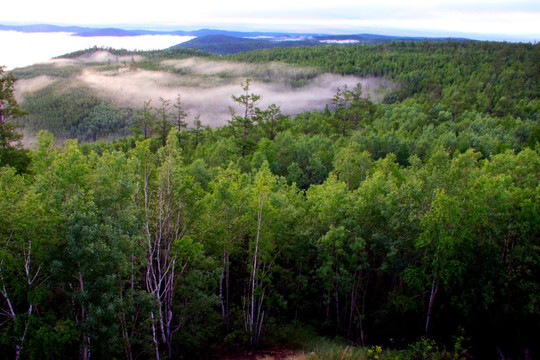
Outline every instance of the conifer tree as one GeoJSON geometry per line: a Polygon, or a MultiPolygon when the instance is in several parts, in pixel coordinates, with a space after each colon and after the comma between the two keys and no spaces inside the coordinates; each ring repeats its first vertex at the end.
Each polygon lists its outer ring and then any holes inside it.
{"type": "Polygon", "coordinates": [[[20,141],[24,135],[16,131],[16,125],[11,122],[11,119],[24,115],[25,113],[19,106],[14,95],[14,85],[16,80],[12,73],[4,74],[3,67],[0,67],[0,166],[7,165],[13,166],[19,171],[23,171],[29,162],[25,151],[21,149],[22,145],[20,141]]]}
{"type": "Polygon", "coordinates": [[[156,119],[153,113],[153,107],[149,104],[151,104],[151,100],[149,100],[144,102],[144,106],[142,110],[141,110],[136,118],[136,122],[135,127],[131,130],[137,135],[143,134],[144,138],[148,138],[152,133],[156,123],[156,119]]]}
{"type": "Polygon", "coordinates": [[[246,82],[241,84],[242,89],[244,93],[239,96],[232,95],[232,100],[241,106],[243,115],[236,115],[236,112],[230,107],[232,118],[229,122],[235,129],[240,128],[242,132],[241,151],[242,158],[244,158],[248,151],[251,145],[251,142],[248,138],[248,130],[253,126],[253,122],[256,121],[256,106],[261,100],[261,96],[253,93],[249,93],[251,79],[247,79],[246,82]]]}
{"type": "Polygon", "coordinates": [[[181,95],[179,94],[178,93],[176,101],[173,106],[176,110],[175,117],[176,124],[178,128],[178,129],[179,134],[181,131],[187,127],[187,123],[184,119],[189,115],[189,113],[185,111],[181,101],[181,95]]]}

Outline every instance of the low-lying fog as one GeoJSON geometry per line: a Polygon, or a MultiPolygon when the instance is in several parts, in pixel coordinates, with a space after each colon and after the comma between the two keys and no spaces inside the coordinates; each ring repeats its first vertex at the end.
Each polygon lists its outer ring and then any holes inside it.
{"type": "MultiPolygon", "coordinates": [[[[172,76],[168,73],[139,70],[123,72],[116,76],[109,76],[105,74],[87,70],[79,78],[82,82],[106,96],[115,99],[117,103],[123,106],[141,107],[145,101],[151,99],[154,106],[159,105],[159,97],[174,102],[179,93],[185,108],[192,116],[200,114],[203,123],[213,126],[225,125],[230,118],[229,106],[235,106],[230,95],[242,95],[241,83],[246,79],[238,79],[234,84],[218,85],[214,87],[201,87],[179,86],[174,83],[182,83],[181,76],[172,76]]],[[[360,82],[365,90],[370,92],[373,88],[381,85],[379,79],[326,74],[315,77],[306,87],[294,88],[283,83],[266,83],[255,80],[251,83],[250,92],[263,96],[258,106],[263,109],[273,103],[280,106],[283,113],[293,115],[309,109],[324,108],[335,94],[338,88],[346,84],[350,89],[360,82]]]]}
{"type": "MultiPolygon", "coordinates": [[[[284,114],[294,115],[306,110],[321,109],[330,103],[338,88],[346,85],[351,89],[358,83],[362,83],[364,94],[369,94],[373,101],[380,101],[385,92],[394,85],[387,80],[379,78],[365,78],[328,74],[316,75],[316,69],[297,67],[281,63],[253,64],[214,61],[198,58],[191,58],[182,60],[165,60],[163,65],[182,70],[181,74],[163,71],[151,71],[139,69],[132,69],[122,63],[123,59],[112,59],[119,61],[117,70],[102,71],[99,66],[85,66],[72,85],[76,86],[85,85],[104,98],[113,99],[117,105],[138,108],[142,108],[145,101],[152,100],[151,105],[158,106],[161,98],[170,100],[172,105],[180,93],[185,110],[189,111],[188,124],[192,121],[194,116],[200,114],[203,124],[213,126],[225,125],[231,117],[229,107],[238,105],[231,100],[231,95],[239,96],[243,93],[241,85],[248,78],[252,79],[250,93],[261,95],[262,99],[257,107],[263,109],[272,104],[279,105],[284,114]],[[302,76],[310,78],[307,84],[301,87],[294,87],[286,80],[297,79],[302,76]]],[[[43,75],[30,79],[20,80],[17,89],[20,97],[46,87],[56,80],[43,75]]],[[[110,58],[107,52],[98,52],[89,57],[72,60],[55,60],[55,66],[72,66],[89,61],[106,63],[110,58]]]]}

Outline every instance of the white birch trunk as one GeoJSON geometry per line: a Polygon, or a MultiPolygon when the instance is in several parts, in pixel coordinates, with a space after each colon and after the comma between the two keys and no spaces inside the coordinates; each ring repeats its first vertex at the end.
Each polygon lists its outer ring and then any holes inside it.
{"type": "Polygon", "coordinates": [[[432,316],[433,307],[436,294],[437,294],[438,289],[438,285],[434,277],[432,284],[427,314],[425,328],[425,334],[427,337],[429,330],[430,320],[432,316]]]}

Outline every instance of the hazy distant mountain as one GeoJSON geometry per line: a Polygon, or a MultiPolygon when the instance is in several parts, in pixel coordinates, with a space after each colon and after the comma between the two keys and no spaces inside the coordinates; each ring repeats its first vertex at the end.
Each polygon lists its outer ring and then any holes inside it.
{"type": "Polygon", "coordinates": [[[58,26],[45,24],[27,25],[16,26],[14,25],[0,25],[0,30],[10,30],[22,32],[27,32],[31,33],[40,32],[67,32],[76,33],[91,30],[91,28],[88,28],[76,26],[58,26]]]}
{"type": "MultiPolygon", "coordinates": [[[[60,26],[44,24],[18,26],[8,25],[0,25],[0,30],[12,30],[22,32],[45,32],[49,33],[58,32],[65,32],[70,33],[74,36],[85,37],[129,37],[147,35],[168,35],[191,36],[196,38],[173,46],[170,48],[191,48],[215,54],[222,55],[279,47],[312,46],[327,44],[374,44],[395,41],[414,41],[427,39],[431,41],[448,40],[448,38],[408,37],[367,34],[333,35],[325,34],[308,34],[273,32],[245,32],[214,29],[203,29],[191,31],[177,30],[162,31],[144,30],[129,30],[118,28],[97,28],[74,26],[60,26]]],[[[467,40],[454,38],[453,40],[467,40]]]]}
{"type": "MultiPolygon", "coordinates": [[[[170,48],[191,48],[208,52],[220,55],[232,54],[242,52],[279,47],[312,46],[327,44],[374,44],[395,41],[415,41],[428,39],[433,41],[444,40],[448,40],[447,38],[403,37],[368,34],[350,35],[317,35],[295,34],[259,35],[254,37],[252,33],[248,36],[244,33],[233,33],[237,36],[231,35],[229,31],[228,35],[214,35],[200,36],[186,42],[181,43],[170,48]]],[[[455,40],[467,40],[465,39],[452,39],[455,40]]]]}
{"type": "MultiPolygon", "coordinates": [[[[221,44],[227,41],[233,41],[233,38],[242,38],[255,41],[245,41],[237,40],[236,43],[241,43],[248,47],[255,46],[256,40],[261,48],[276,47],[267,43],[277,42],[294,41],[296,46],[309,44],[311,45],[321,42],[346,42],[369,43],[376,43],[400,40],[421,40],[425,39],[434,40],[449,40],[445,38],[408,37],[367,34],[338,35],[272,32],[245,32],[214,29],[203,29],[191,31],[177,30],[159,31],[135,29],[137,30],[129,30],[118,28],[97,28],[74,26],[60,26],[44,24],[28,25],[0,25],[0,30],[10,30],[22,32],[69,32],[76,36],[130,36],[153,35],[173,35],[203,37],[212,36],[224,36],[228,38],[214,37],[192,43],[193,47],[200,46],[207,46],[212,43],[221,44]]],[[[451,38],[454,40],[467,40],[460,38],[451,38]]],[[[286,44],[280,44],[281,47],[289,45],[286,44]]]]}
{"type": "Polygon", "coordinates": [[[118,28],[95,28],[75,26],[60,26],[44,24],[28,25],[0,25],[0,30],[9,30],[32,33],[39,32],[67,32],[72,33],[76,36],[130,36],[153,35],[169,35],[192,36],[226,35],[233,37],[247,37],[268,36],[273,37],[295,35],[291,34],[275,32],[243,32],[212,29],[203,29],[192,31],[177,30],[159,31],[135,29],[137,30],[129,30],[118,28]]]}
{"type": "Polygon", "coordinates": [[[184,35],[184,32],[177,34],[177,32],[166,32],[142,30],[128,30],[117,28],[96,28],[73,26],[60,26],[44,24],[39,24],[37,25],[24,25],[20,26],[8,25],[0,25],[0,30],[10,30],[29,33],[42,32],[67,32],[72,33],[77,36],[134,36],[158,34],[170,34],[184,35]]]}
{"type": "Polygon", "coordinates": [[[313,46],[322,44],[316,40],[283,41],[285,40],[277,41],[275,38],[267,39],[238,37],[226,35],[209,35],[195,38],[189,41],[176,45],[170,48],[192,48],[220,55],[233,54],[233,53],[242,52],[279,47],[306,46],[313,46]]]}

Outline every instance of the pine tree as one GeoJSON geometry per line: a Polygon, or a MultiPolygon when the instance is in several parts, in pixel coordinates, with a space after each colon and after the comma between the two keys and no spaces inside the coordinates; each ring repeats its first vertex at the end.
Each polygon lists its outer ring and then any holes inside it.
{"type": "Polygon", "coordinates": [[[151,104],[151,100],[149,100],[144,102],[144,106],[137,116],[135,126],[132,130],[134,134],[139,135],[143,135],[146,139],[151,135],[156,123],[156,119],[153,113],[153,107],[149,104],[151,104]]]}
{"type": "Polygon", "coordinates": [[[158,122],[157,120],[156,131],[159,135],[162,141],[163,146],[166,146],[167,137],[171,128],[172,128],[172,124],[170,120],[171,114],[169,113],[170,101],[163,98],[160,98],[159,100],[161,104],[157,109],[156,107],[158,122]]]}
{"type": "Polygon", "coordinates": [[[23,135],[17,131],[17,126],[9,120],[26,114],[19,106],[14,95],[14,85],[16,80],[12,73],[4,74],[3,67],[0,67],[0,166],[9,165],[16,168],[20,172],[24,171],[29,163],[29,159],[26,155],[26,151],[22,149],[22,145],[20,141],[23,135]]]}
{"type": "Polygon", "coordinates": [[[184,119],[189,115],[189,113],[185,111],[181,101],[181,95],[179,94],[178,93],[176,101],[173,106],[176,110],[175,117],[176,124],[178,128],[178,132],[180,133],[181,131],[187,127],[187,123],[184,119]]]}
{"type": "Polygon", "coordinates": [[[241,128],[242,132],[241,152],[242,158],[244,158],[252,142],[248,138],[248,130],[253,126],[253,122],[256,121],[256,105],[261,101],[261,96],[253,93],[249,93],[251,79],[247,79],[245,84],[241,84],[244,94],[239,96],[232,95],[232,100],[240,105],[242,109],[243,115],[237,115],[233,108],[231,107],[231,112],[232,118],[228,123],[235,128],[241,128]]]}

